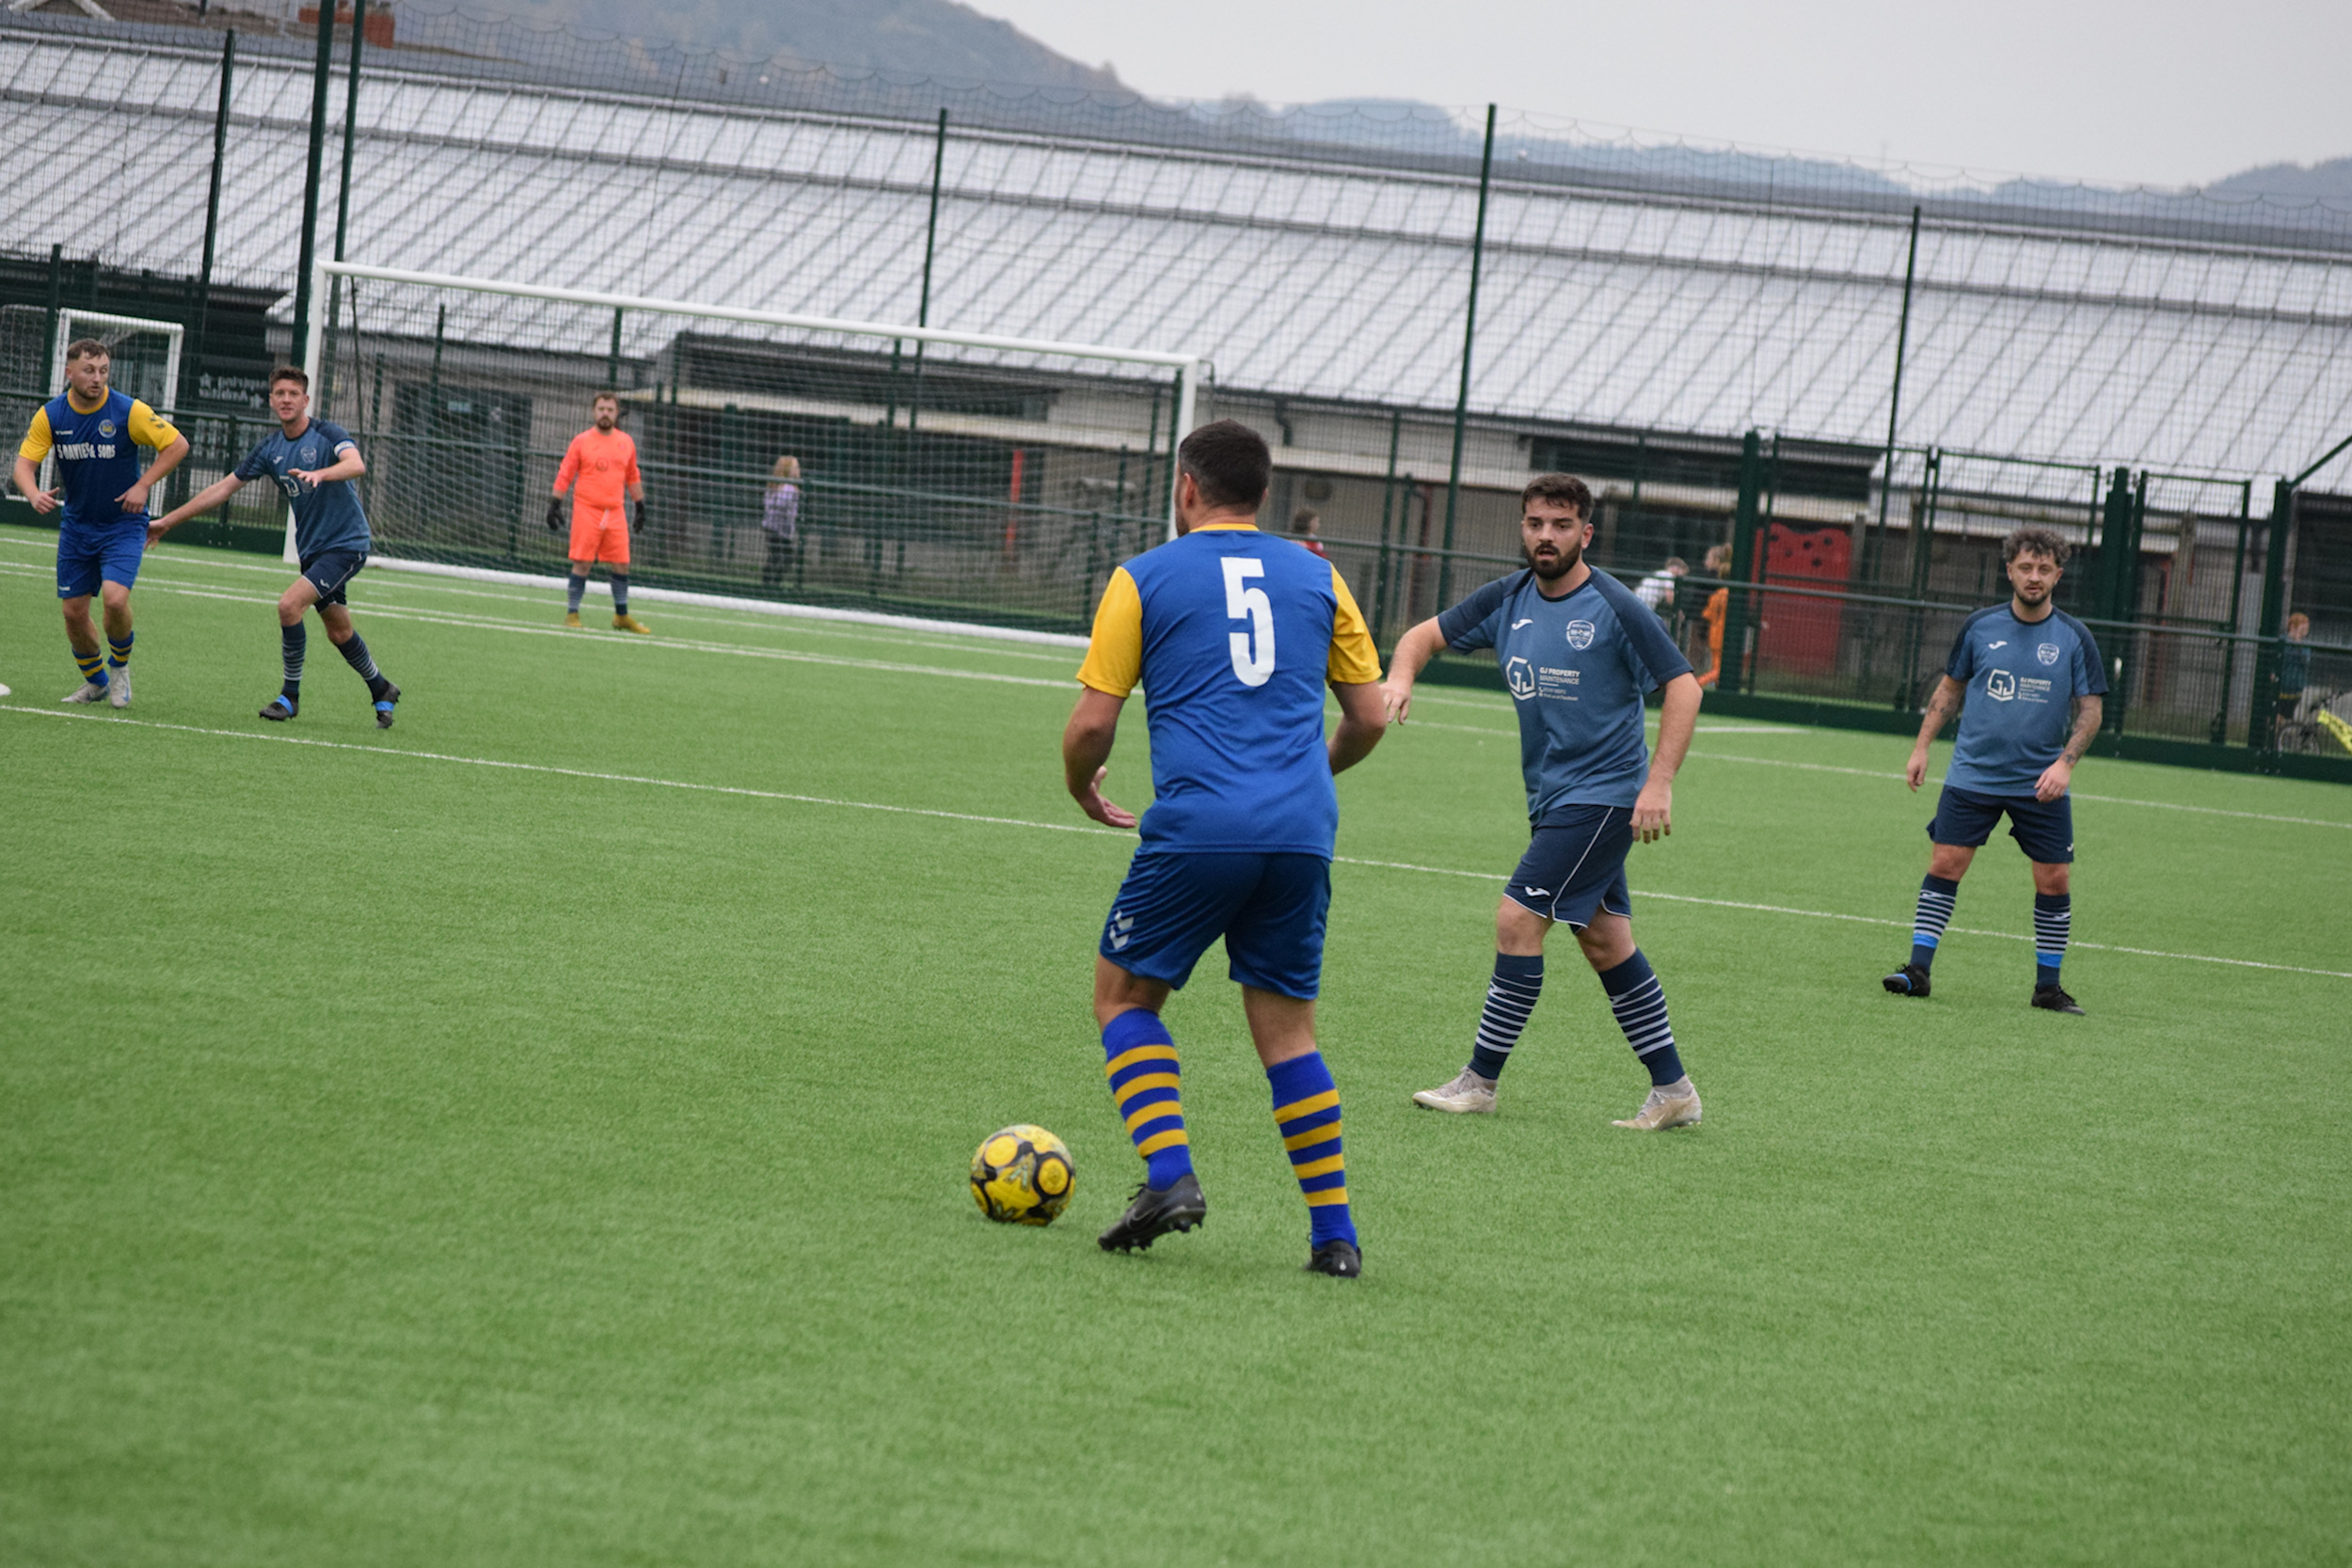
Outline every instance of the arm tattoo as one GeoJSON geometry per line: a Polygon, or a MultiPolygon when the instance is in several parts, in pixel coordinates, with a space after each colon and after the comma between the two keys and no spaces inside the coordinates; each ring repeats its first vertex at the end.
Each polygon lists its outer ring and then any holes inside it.
{"type": "Polygon", "coordinates": [[[1947,677],[1940,680],[1931,695],[1924,712],[1922,730],[1922,742],[1934,740],[1956,709],[1958,691],[1956,686],[1947,677]]]}
{"type": "Polygon", "coordinates": [[[2094,695],[2079,698],[2074,729],[2059,759],[2071,768],[2080,760],[2103,721],[2103,699],[2094,695]]]}

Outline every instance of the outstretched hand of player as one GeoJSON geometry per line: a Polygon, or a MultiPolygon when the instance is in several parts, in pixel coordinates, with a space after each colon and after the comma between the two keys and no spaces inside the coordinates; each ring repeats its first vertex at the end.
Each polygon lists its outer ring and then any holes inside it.
{"type": "Polygon", "coordinates": [[[1391,723],[1403,723],[1409,717],[1413,689],[1410,683],[1401,683],[1392,679],[1382,683],[1380,688],[1385,721],[1391,723]]]}
{"type": "Polygon", "coordinates": [[[1101,784],[1107,772],[1107,765],[1098,768],[1085,793],[1075,798],[1082,810],[1090,818],[1104,825],[1124,831],[1136,828],[1139,819],[1135,815],[1106,800],[1101,792],[1101,784]]]}
{"type": "Polygon", "coordinates": [[[1672,794],[1670,781],[1653,778],[1645,784],[1638,796],[1632,812],[1631,826],[1637,842],[1647,844],[1671,834],[1672,794]]]}

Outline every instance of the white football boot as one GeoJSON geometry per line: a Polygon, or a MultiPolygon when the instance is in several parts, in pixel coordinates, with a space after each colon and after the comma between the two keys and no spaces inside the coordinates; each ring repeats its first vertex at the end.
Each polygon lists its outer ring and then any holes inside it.
{"type": "Polygon", "coordinates": [[[1638,1131],[1656,1131],[1700,1123],[1702,1115],[1701,1101],[1687,1075],[1673,1085],[1653,1087],[1635,1117],[1614,1120],[1613,1125],[1638,1131]]]}
{"type": "Polygon", "coordinates": [[[109,684],[97,684],[85,680],[74,691],[60,700],[65,704],[87,704],[93,705],[106,701],[109,695],[109,684]]]}
{"type": "Polygon", "coordinates": [[[128,666],[124,665],[110,669],[107,697],[112,706],[118,709],[125,708],[132,703],[133,691],[128,666]]]}
{"type": "Polygon", "coordinates": [[[1496,1114],[1498,1080],[1481,1077],[1467,1066],[1454,1079],[1435,1088],[1418,1092],[1412,1097],[1415,1103],[1422,1107],[1458,1114],[1496,1114]]]}

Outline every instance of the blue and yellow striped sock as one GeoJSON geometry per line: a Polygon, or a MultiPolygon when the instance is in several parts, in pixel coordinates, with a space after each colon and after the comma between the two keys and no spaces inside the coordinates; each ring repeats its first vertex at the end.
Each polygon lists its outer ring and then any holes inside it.
{"type": "Polygon", "coordinates": [[[1310,1211],[1311,1246],[1337,1239],[1358,1243],[1346,1190],[1340,1096],[1319,1051],[1267,1067],[1277,1123],[1310,1211]]]}
{"type": "Polygon", "coordinates": [[[1157,1014],[1136,1007],[1118,1016],[1103,1031],[1106,1079],[1135,1147],[1147,1164],[1147,1184],[1155,1191],[1164,1190],[1193,1170],[1179,1093],[1181,1069],[1171,1036],[1157,1014]]]}
{"type": "Polygon", "coordinates": [[[118,640],[109,633],[107,638],[109,652],[108,665],[112,668],[120,668],[126,665],[131,656],[135,632],[127,632],[118,640]]]}
{"type": "Polygon", "coordinates": [[[86,680],[91,684],[103,687],[108,683],[103,656],[95,651],[86,654],[77,649],[73,653],[74,659],[86,680]]]}

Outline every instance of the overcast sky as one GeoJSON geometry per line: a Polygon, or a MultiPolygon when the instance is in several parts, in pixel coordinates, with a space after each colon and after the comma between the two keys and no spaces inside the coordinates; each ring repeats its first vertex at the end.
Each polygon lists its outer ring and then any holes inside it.
{"type": "Polygon", "coordinates": [[[2169,185],[2203,182],[2255,165],[2352,156],[2352,0],[1786,0],[1771,6],[1725,0],[1165,0],[1149,6],[1096,0],[968,0],[1077,60],[1112,63],[1128,86],[1156,95],[1214,98],[1239,91],[1284,103],[1345,97],[1406,97],[1449,105],[1500,104],[1691,137],[1975,169],[2169,185]]]}

